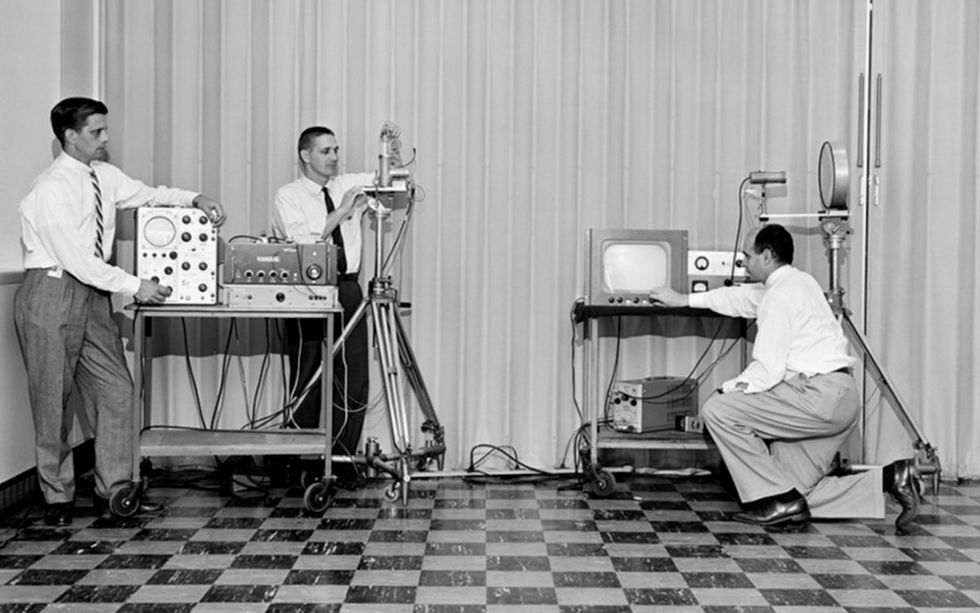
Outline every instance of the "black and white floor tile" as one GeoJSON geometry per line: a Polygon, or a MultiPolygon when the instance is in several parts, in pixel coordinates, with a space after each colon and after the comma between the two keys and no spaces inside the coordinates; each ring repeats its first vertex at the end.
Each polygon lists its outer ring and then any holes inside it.
{"type": "Polygon", "coordinates": [[[71,526],[47,528],[38,508],[0,522],[0,613],[37,611],[106,612],[305,612],[310,611],[391,613],[730,611],[980,611],[980,484],[943,485],[937,496],[928,495],[911,533],[897,536],[892,524],[897,508],[890,504],[888,517],[879,521],[812,522],[798,527],[765,529],[731,521],[738,506],[713,478],[620,477],[613,496],[593,499],[572,481],[470,483],[459,479],[418,479],[413,481],[407,506],[385,500],[383,482],[353,491],[341,490],[326,512],[313,516],[303,511],[302,489],[290,487],[232,497],[207,488],[154,486],[149,497],[167,505],[163,513],[116,520],[87,513],[82,499],[71,526]]]}

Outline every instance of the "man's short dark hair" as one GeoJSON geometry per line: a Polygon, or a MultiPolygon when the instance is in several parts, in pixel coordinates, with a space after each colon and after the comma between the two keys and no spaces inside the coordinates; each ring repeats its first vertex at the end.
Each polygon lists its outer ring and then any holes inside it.
{"type": "Polygon", "coordinates": [[[754,242],[754,249],[756,254],[760,254],[768,248],[775,260],[787,265],[792,264],[794,256],[794,243],[791,235],[784,227],[778,224],[769,224],[761,227],[756,234],[754,242]]]}
{"type": "MultiPolygon", "coordinates": [[[[336,136],[331,129],[321,126],[312,126],[303,130],[298,140],[297,149],[298,154],[303,151],[309,149],[317,137],[324,135],[336,136]]],[[[302,163],[302,159],[300,155],[300,159],[302,163]]]]}
{"type": "Polygon", "coordinates": [[[65,131],[69,129],[80,131],[91,115],[98,114],[107,115],[109,110],[101,101],[83,97],[70,97],[59,102],[52,109],[50,115],[51,126],[56,137],[63,147],[65,143],[65,131]]]}

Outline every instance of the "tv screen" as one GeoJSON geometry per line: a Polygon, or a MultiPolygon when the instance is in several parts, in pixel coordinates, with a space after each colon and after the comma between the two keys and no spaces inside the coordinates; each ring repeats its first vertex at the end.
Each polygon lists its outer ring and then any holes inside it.
{"type": "Polygon", "coordinates": [[[589,233],[588,296],[590,305],[649,305],[649,291],[655,287],[669,286],[678,291],[687,291],[687,230],[591,229],[589,233]]]}
{"type": "Polygon", "coordinates": [[[670,245],[665,243],[649,243],[623,242],[612,240],[604,244],[602,252],[603,286],[610,293],[624,293],[638,294],[647,293],[654,288],[670,284],[670,245]]]}

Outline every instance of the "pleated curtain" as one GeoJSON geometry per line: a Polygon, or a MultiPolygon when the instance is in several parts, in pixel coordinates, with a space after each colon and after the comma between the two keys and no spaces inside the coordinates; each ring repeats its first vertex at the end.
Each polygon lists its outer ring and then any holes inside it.
{"type": "MultiPolygon", "coordinates": [[[[819,150],[825,140],[856,148],[859,73],[865,58],[865,4],[846,0],[532,0],[230,0],[129,2],[106,0],[101,5],[104,96],[109,106],[113,159],[134,177],[200,190],[224,202],[230,216],[222,235],[258,235],[269,230],[271,200],[277,187],[297,177],[295,138],[306,125],[327,125],[338,133],[344,171],[372,171],[377,165],[379,129],[386,119],[399,124],[421,196],[390,272],[403,300],[412,303],[404,318],[420,369],[446,431],[448,468],[466,468],[475,445],[511,446],[524,463],[545,469],[572,464],[568,444],[581,422],[581,337],[569,318],[573,302],[584,293],[586,232],[591,228],[688,229],[692,249],[731,249],[742,214],[742,233],[754,224],[761,202],[755,187],[739,194],[740,183],[752,170],[784,170],[789,182],[766,195],[769,213],[815,213],[820,207],[816,173],[819,150]]],[[[948,149],[962,155],[941,166],[953,178],[925,201],[897,183],[886,221],[873,220],[880,237],[866,258],[860,247],[849,248],[842,284],[860,287],[862,265],[870,260],[870,337],[880,348],[953,474],[980,473],[975,448],[976,362],[976,107],[976,42],[959,22],[960,38],[946,38],[937,24],[926,36],[937,51],[961,56],[955,111],[968,128],[921,94],[901,91],[890,116],[896,131],[937,140],[930,153],[948,149]],[[949,214],[917,241],[920,215],[949,214]],[[925,112],[946,128],[938,130],[907,123],[925,112]],[[955,279],[955,306],[940,296],[955,279]],[[905,265],[886,277],[896,258],[905,265]]],[[[221,405],[220,424],[239,428],[244,418],[243,404],[266,413],[278,409],[284,384],[279,358],[261,375],[268,330],[261,325],[204,327],[192,322],[166,332],[155,366],[154,422],[196,423],[187,374],[193,371],[205,409],[221,405]],[[222,358],[228,338],[244,357],[222,358]],[[264,375],[266,387],[253,403],[256,381],[264,375]]],[[[702,351],[718,356],[705,338],[662,339],[634,333],[626,322],[620,344],[606,325],[598,388],[610,380],[686,374],[702,351]]],[[[827,249],[815,220],[787,222],[798,243],[797,265],[828,285],[827,249]]],[[[374,370],[369,430],[385,436],[388,421],[374,370]]],[[[892,446],[869,443],[874,461],[908,452],[910,440],[899,435],[892,446]]],[[[385,228],[366,227],[366,245],[381,230],[389,246],[405,215],[398,211],[385,228]]],[[[722,360],[709,383],[737,373],[737,359],[722,360]]],[[[910,180],[906,158],[890,160],[896,181],[910,180]]],[[[900,46],[901,34],[916,23],[896,23],[891,45],[900,46]]],[[[975,9],[961,1],[955,5],[976,25],[975,9]]],[[[887,145],[888,156],[899,156],[909,143],[887,145]]],[[[937,86],[927,73],[915,72],[914,82],[937,86]]],[[[362,279],[371,277],[374,255],[368,252],[362,279]]],[[[860,310],[863,289],[848,293],[860,310]]],[[[122,236],[121,253],[131,248],[132,236],[122,236]]],[[[412,425],[422,420],[410,401],[412,425]]]]}

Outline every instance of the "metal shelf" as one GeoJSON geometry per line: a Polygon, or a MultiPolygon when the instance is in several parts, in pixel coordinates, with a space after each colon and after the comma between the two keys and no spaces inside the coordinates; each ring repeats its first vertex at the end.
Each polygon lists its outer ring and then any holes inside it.
{"type": "Polygon", "coordinates": [[[598,430],[597,448],[636,449],[665,449],[704,450],[715,449],[715,445],[700,434],[669,431],[663,431],[638,434],[625,432],[603,427],[598,430]]]}
{"type": "Polygon", "coordinates": [[[281,455],[324,454],[324,448],[325,431],[313,429],[301,429],[270,431],[225,431],[166,429],[152,429],[143,431],[140,436],[140,454],[145,457],[196,455],[281,455]]]}

